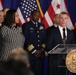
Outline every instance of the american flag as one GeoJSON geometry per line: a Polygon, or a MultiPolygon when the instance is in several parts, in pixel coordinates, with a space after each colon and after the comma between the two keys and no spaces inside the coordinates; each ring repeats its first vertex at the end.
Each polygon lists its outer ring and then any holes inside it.
{"type": "Polygon", "coordinates": [[[21,23],[24,24],[22,23],[26,22],[30,20],[30,17],[31,11],[35,10],[39,10],[38,7],[37,2],[36,4],[36,0],[22,0],[20,4],[20,6],[17,11],[18,11],[20,18],[21,23]]]}

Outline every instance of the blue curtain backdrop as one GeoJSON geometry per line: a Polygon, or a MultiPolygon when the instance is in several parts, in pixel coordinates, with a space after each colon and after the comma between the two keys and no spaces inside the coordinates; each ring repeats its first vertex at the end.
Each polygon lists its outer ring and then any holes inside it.
{"type": "Polygon", "coordinates": [[[76,22],[76,0],[66,0],[66,3],[68,11],[70,15],[71,19],[73,23],[73,26],[76,22]]]}
{"type": "Polygon", "coordinates": [[[4,8],[17,9],[20,4],[21,0],[2,0],[2,3],[4,8]]]}

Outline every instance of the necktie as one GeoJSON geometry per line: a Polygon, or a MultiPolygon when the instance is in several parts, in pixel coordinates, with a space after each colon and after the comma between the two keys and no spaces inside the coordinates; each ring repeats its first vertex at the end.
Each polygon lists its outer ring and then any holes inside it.
{"type": "Polygon", "coordinates": [[[63,44],[66,44],[66,37],[65,32],[65,28],[63,28],[63,44]]]}
{"type": "Polygon", "coordinates": [[[66,37],[65,32],[65,28],[63,28],[63,41],[66,37]]]}

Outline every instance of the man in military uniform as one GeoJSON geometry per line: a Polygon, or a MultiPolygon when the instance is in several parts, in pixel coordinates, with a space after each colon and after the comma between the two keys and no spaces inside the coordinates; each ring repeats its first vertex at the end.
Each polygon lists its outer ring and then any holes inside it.
{"type": "Polygon", "coordinates": [[[25,41],[24,48],[27,49],[30,55],[30,60],[32,71],[33,71],[35,75],[42,75],[42,70],[43,60],[44,54],[45,50],[44,52],[45,46],[45,40],[46,32],[43,24],[42,24],[38,22],[40,17],[40,15],[39,11],[35,10],[31,12],[31,20],[28,22],[23,24],[22,27],[23,33],[25,37],[25,41]]]}

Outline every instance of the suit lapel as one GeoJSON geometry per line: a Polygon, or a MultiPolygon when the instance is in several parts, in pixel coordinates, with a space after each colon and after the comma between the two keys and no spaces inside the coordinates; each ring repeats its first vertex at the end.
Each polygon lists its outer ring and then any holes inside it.
{"type": "Polygon", "coordinates": [[[60,31],[58,27],[57,26],[57,31],[58,39],[59,39],[62,44],[63,42],[60,31]]]}
{"type": "Polygon", "coordinates": [[[69,34],[70,36],[69,31],[67,28],[67,36],[66,45],[69,41],[69,34]]]}

